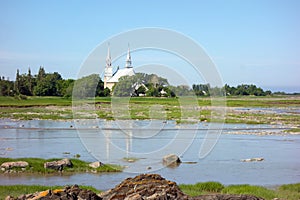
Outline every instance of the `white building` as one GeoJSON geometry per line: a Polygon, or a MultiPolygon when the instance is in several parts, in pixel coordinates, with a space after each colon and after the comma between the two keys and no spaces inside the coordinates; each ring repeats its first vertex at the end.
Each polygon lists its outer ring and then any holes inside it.
{"type": "Polygon", "coordinates": [[[104,77],[104,88],[108,88],[111,90],[116,83],[118,83],[120,77],[126,76],[130,76],[135,75],[135,72],[132,66],[130,51],[129,47],[128,50],[126,59],[126,63],[125,68],[121,69],[118,68],[116,72],[114,74],[111,64],[111,59],[110,50],[108,47],[108,54],[107,54],[105,70],[104,77]]]}

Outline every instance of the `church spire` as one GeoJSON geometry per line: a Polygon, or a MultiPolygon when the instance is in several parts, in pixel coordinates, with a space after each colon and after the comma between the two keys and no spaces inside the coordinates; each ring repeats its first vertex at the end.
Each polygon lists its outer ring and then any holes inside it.
{"type": "Polygon", "coordinates": [[[107,80],[111,78],[113,74],[112,71],[111,55],[110,52],[109,43],[108,46],[108,50],[106,59],[106,63],[105,70],[104,79],[107,80]]]}
{"type": "Polygon", "coordinates": [[[131,63],[132,65],[130,52],[129,43],[128,45],[128,51],[126,61],[126,66],[124,67],[128,68],[132,68],[131,63]]]}
{"type": "Polygon", "coordinates": [[[107,69],[109,67],[111,67],[111,57],[109,45],[108,43],[108,51],[106,61],[106,65],[107,69]]]}

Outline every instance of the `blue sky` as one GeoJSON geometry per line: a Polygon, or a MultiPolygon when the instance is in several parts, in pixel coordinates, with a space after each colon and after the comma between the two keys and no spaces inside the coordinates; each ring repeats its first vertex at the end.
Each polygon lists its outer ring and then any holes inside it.
{"type": "Polygon", "coordinates": [[[76,78],[81,65],[88,55],[98,44],[119,33],[133,29],[145,27],[154,27],[165,28],[177,31],[191,38],[202,46],[215,63],[225,83],[235,86],[242,83],[253,84],[275,91],[282,90],[289,92],[300,92],[300,1],[279,1],[275,0],[265,1],[170,1],[161,1],[157,0],[149,1],[72,1],[63,0],[43,1],[0,0],[0,74],[14,80],[16,69],[20,69],[21,73],[26,73],[29,66],[34,74],[42,64],[48,72],[58,71],[65,78],[76,78]]]}

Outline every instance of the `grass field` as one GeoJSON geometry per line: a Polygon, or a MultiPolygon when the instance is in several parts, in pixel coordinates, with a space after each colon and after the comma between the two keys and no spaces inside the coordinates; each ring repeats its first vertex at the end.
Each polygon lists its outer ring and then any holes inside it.
{"type": "Polygon", "coordinates": [[[250,112],[246,110],[237,112],[234,108],[300,108],[300,96],[268,96],[266,97],[243,96],[239,97],[227,97],[225,102],[222,98],[216,98],[212,99],[207,97],[201,97],[197,98],[193,97],[167,98],[140,97],[126,98],[121,98],[99,97],[72,102],[72,98],[48,97],[27,97],[27,99],[19,99],[12,97],[0,97],[0,118],[22,119],[26,120],[35,119],[51,119],[55,120],[59,119],[88,118],[98,118],[110,120],[121,119],[149,119],[174,120],[180,123],[185,122],[196,122],[200,121],[213,122],[239,123],[258,124],[267,124],[271,123],[296,125],[300,123],[300,118],[298,113],[283,114],[263,112],[250,112]],[[226,114],[225,118],[217,109],[226,108],[226,114]],[[76,113],[72,109],[72,105],[76,108],[76,113]]]}

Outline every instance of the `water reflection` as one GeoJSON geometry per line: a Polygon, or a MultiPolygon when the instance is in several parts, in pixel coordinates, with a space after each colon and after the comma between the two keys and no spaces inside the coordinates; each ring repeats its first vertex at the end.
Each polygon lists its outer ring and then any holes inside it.
{"type": "MultiPolygon", "coordinates": [[[[97,160],[106,163],[120,164],[129,168],[133,166],[145,171],[149,166],[158,169],[153,172],[160,173],[164,177],[179,183],[193,183],[201,181],[219,181],[225,184],[240,184],[244,183],[262,185],[271,185],[300,182],[300,161],[297,157],[300,153],[300,135],[268,135],[264,136],[231,134],[223,134],[215,147],[206,158],[199,160],[197,153],[205,135],[207,124],[201,123],[197,125],[198,130],[192,144],[180,157],[183,162],[194,161],[198,164],[183,164],[176,168],[161,168],[161,160],[163,155],[170,153],[176,153],[179,147],[171,146],[160,154],[147,154],[154,150],[159,149],[169,144],[175,136],[178,141],[177,145],[188,141],[196,133],[192,125],[178,125],[173,122],[164,123],[160,121],[163,130],[152,130],[148,121],[138,121],[138,126],[144,128],[136,129],[137,125],[133,124],[128,129],[120,130],[117,125],[110,121],[82,121],[78,128],[84,130],[79,138],[77,130],[70,127],[71,121],[48,121],[44,120],[20,121],[0,120],[0,139],[1,157],[10,157],[15,158],[26,157],[57,158],[66,157],[73,158],[75,154],[81,154],[80,159],[91,162],[97,160]],[[239,160],[253,157],[264,157],[265,161],[249,163],[241,162],[239,160]],[[125,156],[140,158],[135,163],[129,163],[123,160],[125,156]],[[65,155],[64,152],[71,152],[65,155]]],[[[126,177],[136,174],[124,173],[100,174],[79,174],[68,176],[4,175],[0,175],[0,184],[44,184],[55,185],[59,183],[63,185],[76,183],[92,185],[100,189],[107,189],[113,187],[126,177]]],[[[281,127],[266,125],[225,124],[223,132],[228,133],[235,131],[249,132],[254,131],[280,131],[281,127]]]]}

